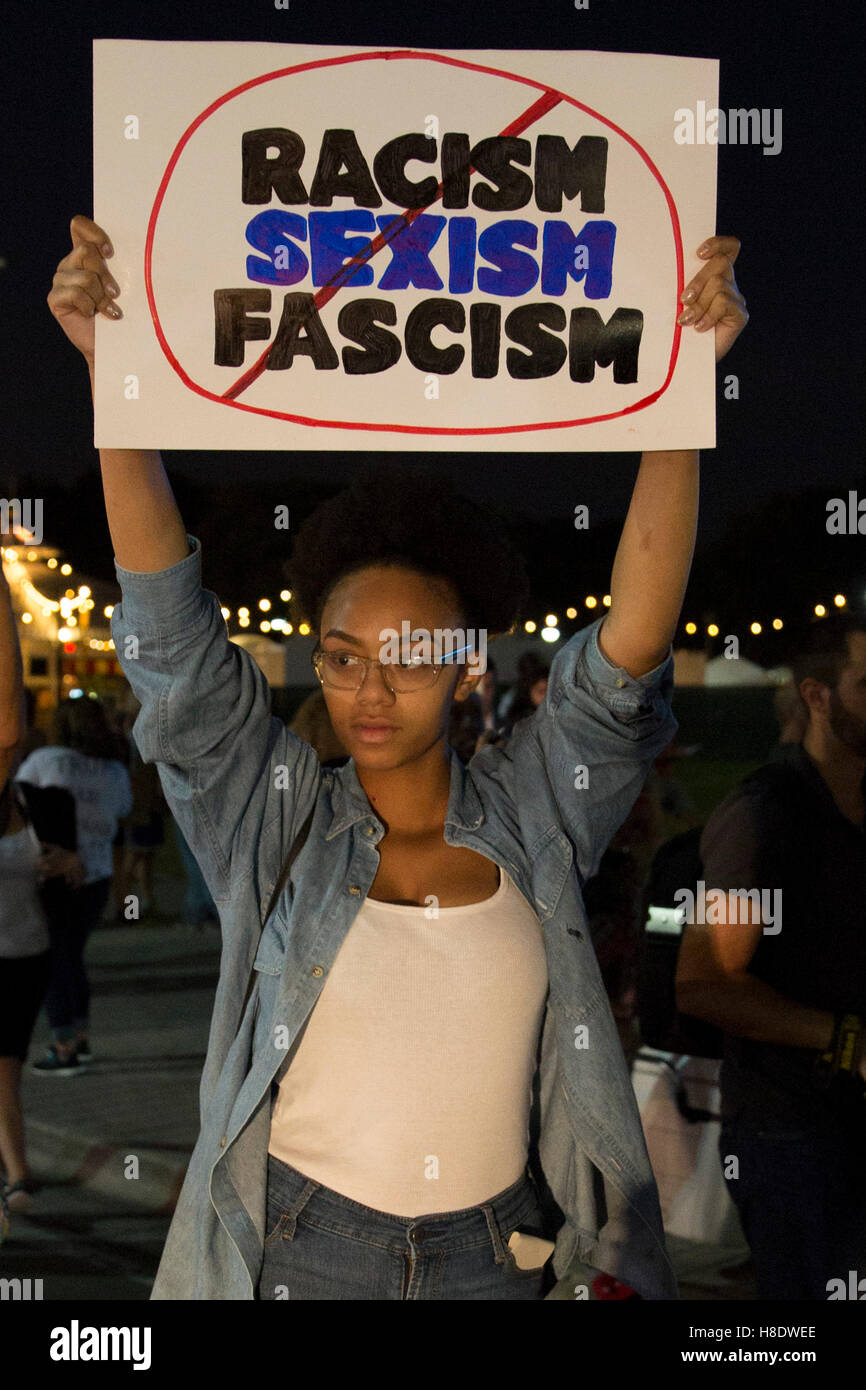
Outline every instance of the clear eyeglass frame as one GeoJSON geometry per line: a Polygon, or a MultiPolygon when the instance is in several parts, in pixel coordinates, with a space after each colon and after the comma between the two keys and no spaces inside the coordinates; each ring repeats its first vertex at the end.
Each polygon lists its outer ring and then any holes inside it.
{"type": "Polygon", "coordinates": [[[360,689],[366,677],[366,671],[371,667],[381,667],[386,687],[394,694],[411,693],[430,688],[435,684],[445,664],[417,661],[401,665],[342,651],[328,652],[318,644],[312,655],[312,663],[321,685],[346,691],[360,689]],[[354,679],[343,684],[326,678],[327,662],[328,657],[348,658],[354,665],[345,668],[347,677],[351,671],[354,679]],[[389,673],[412,672],[413,677],[411,685],[403,686],[389,678],[389,673]],[[429,677],[419,685],[418,678],[422,672],[429,677]]]}

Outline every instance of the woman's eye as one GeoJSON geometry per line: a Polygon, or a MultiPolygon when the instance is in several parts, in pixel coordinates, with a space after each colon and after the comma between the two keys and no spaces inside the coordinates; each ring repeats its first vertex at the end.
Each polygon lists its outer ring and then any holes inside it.
{"type": "Polygon", "coordinates": [[[353,654],[342,652],[326,652],[325,655],[330,664],[344,668],[353,664],[357,659],[353,654]]]}

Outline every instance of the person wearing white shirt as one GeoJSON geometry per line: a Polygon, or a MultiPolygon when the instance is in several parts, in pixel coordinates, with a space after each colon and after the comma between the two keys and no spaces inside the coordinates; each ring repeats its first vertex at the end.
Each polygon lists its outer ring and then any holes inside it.
{"type": "Polygon", "coordinates": [[[54,744],[34,750],[19,767],[15,780],[41,787],[62,787],[71,792],[75,802],[79,855],[85,868],[82,886],[64,888],[57,920],[50,923],[52,942],[52,972],[45,1003],[53,1040],[45,1058],[34,1064],[33,1071],[66,1075],[79,1074],[83,1059],[89,1060],[88,1023],[90,989],[83,958],[88,935],[100,920],[109,896],[112,876],[112,846],[120,819],[131,812],[132,798],[129,773],[115,756],[117,745],[102,707],[95,699],[63,700],[55,714],[54,744]]]}

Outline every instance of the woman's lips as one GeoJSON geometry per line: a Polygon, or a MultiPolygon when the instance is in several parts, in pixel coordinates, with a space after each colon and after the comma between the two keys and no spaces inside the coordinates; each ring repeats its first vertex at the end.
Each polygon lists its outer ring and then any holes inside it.
{"type": "Polygon", "coordinates": [[[385,725],[376,725],[354,724],[353,728],[360,742],[373,744],[386,742],[396,731],[395,726],[385,725]]]}

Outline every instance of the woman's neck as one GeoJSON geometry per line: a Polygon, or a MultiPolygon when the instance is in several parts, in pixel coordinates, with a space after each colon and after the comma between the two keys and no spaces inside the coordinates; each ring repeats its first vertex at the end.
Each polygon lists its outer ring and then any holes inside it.
{"type": "Polygon", "coordinates": [[[416,833],[444,825],[449,798],[451,771],[450,754],[444,736],[420,757],[398,768],[382,770],[356,767],[357,775],[374,811],[388,829],[416,833]]]}

